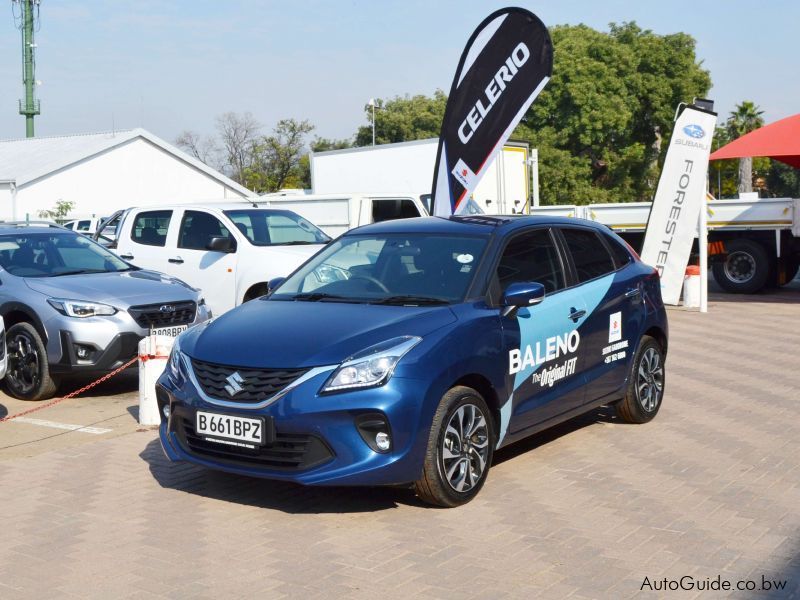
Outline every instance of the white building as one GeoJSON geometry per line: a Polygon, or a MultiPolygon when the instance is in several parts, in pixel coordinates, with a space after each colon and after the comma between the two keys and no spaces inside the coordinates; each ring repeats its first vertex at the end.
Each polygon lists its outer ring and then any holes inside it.
{"type": "Polygon", "coordinates": [[[253,195],[250,191],[212,168],[145,130],[139,129],[93,134],[9,140],[0,140],[0,219],[38,219],[39,211],[53,209],[59,200],[75,202],[69,217],[107,216],[116,210],[130,207],[225,198],[236,199],[253,195]]]}

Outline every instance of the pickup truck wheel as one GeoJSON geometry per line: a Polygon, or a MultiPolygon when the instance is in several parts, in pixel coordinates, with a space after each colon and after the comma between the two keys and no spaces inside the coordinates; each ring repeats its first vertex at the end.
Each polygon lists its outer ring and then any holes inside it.
{"type": "Polygon", "coordinates": [[[663,349],[657,340],[645,334],[641,340],[631,365],[625,397],[617,405],[617,413],[624,422],[640,424],[648,422],[654,418],[661,407],[665,386],[665,366],[663,349]]]}
{"type": "Polygon", "coordinates": [[[491,414],[484,400],[478,392],[468,387],[458,386],[449,390],[441,400],[432,421],[422,476],[414,485],[417,495],[425,502],[444,507],[454,507],[470,501],[477,495],[485,482],[491,464],[496,438],[491,414]]]}
{"type": "Polygon", "coordinates": [[[715,280],[724,290],[734,293],[754,293],[764,288],[770,275],[770,261],[766,249],[757,242],[745,239],[736,239],[726,243],[727,256],[725,261],[714,263],[712,269],[715,280]]]}
{"type": "Polygon", "coordinates": [[[8,367],[5,382],[9,394],[18,399],[35,401],[50,398],[55,394],[57,384],[50,376],[46,350],[43,342],[39,334],[33,325],[24,322],[16,324],[9,328],[6,335],[8,351],[8,367]]]}
{"type": "Polygon", "coordinates": [[[787,267],[786,274],[786,282],[782,285],[786,285],[792,282],[795,278],[800,270],[800,259],[793,259],[787,267]]]}

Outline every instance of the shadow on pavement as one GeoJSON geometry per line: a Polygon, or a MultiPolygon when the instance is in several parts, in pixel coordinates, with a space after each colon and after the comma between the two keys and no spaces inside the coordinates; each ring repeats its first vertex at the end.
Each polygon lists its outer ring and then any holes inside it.
{"type": "MultiPolygon", "coordinates": [[[[80,394],[82,398],[109,396],[126,393],[138,392],[138,370],[134,365],[124,371],[80,394]]],[[[72,376],[66,377],[59,382],[58,391],[58,395],[65,395],[92,383],[102,376],[96,374],[89,376],[72,376]]]]}
{"type": "MultiPolygon", "coordinates": [[[[267,480],[215,471],[188,463],[172,463],[164,455],[158,440],[153,440],[139,455],[147,463],[152,474],[161,487],[177,490],[210,498],[276,510],[295,514],[372,512],[394,508],[404,505],[433,508],[421,502],[410,488],[398,487],[343,487],[307,486],[276,480],[267,480]]],[[[495,454],[493,464],[499,464],[535,449],[560,437],[599,422],[623,423],[617,418],[615,408],[601,407],[593,411],[502,449],[495,454]]]]}
{"type": "Polygon", "coordinates": [[[8,415],[8,410],[6,406],[2,404],[0,404],[0,418],[3,418],[8,415]]]}
{"type": "Polygon", "coordinates": [[[275,510],[293,514],[372,512],[396,508],[400,505],[424,506],[410,489],[395,488],[343,487],[312,487],[281,481],[260,479],[215,471],[187,463],[172,463],[164,455],[158,440],[154,440],[140,453],[140,457],[147,463],[154,478],[163,487],[198,495],[209,498],[275,510]]]}
{"type": "Polygon", "coordinates": [[[545,445],[561,437],[597,423],[611,423],[623,425],[628,425],[619,419],[614,408],[606,405],[594,410],[552,427],[501,449],[495,453],[492,464],[497,465],[545,445]]]}

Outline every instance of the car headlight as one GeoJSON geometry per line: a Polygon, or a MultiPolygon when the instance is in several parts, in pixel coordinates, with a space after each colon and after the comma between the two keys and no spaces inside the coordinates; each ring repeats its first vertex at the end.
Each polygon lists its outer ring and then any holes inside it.
{"type": "Polygon", "coordinates": [[[170,377],[175,380],[179,379],[184,376],[183,369],[183,362],[182,353],[180,349],[180,335],[175,338],[173,344],[168,360],[166,370],[170,377]]]}
{"type": "Polygon", "coordinates": [[[114,315],[117,311],[115,307],[105,304],[79,300],[75,300],[56,298],[49,298],[48,303],[61,313],[71,317],[83,318],[95,316],[107,316],[114,315]]]}
{"type": "Polygon", "coordinates": [[[382,385],[390,379],[399,360],[409,351],[421,341],[421,337],[411,336],[400,336],[372,346],[346,359],[333,373],[322,388],[321,392],[332,392],[349,389],[372,387],[382,385]]]}

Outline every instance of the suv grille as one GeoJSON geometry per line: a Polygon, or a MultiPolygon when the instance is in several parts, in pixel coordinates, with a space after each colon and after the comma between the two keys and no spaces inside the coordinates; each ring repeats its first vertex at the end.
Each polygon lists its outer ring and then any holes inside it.
{"type": "Polygon", "coordinates": [[[272,444],[253,449],[210,442],[198,436],[195,432],[192,420],[184,413],[173,420],[173,426],[181,445],[190,454],[235,465],[259,466],[276,470],[299,470],[308,469],[328,461],[333,457],[333,453],[323,441],[314,435],[276,432],[275,440],[272,444]]]}
{"type": "Polygon", "coordinates": [[[279,392],[304,374],[308,369],[256,369],[222,365],[192,359],[192,365],[197,380],[205,393],[211,397],[245,403],[256,403],[264,400],[279,392]],[[229,385],[227,378],[235,372],[239,374],[242,382],[238,384],[242,391],[233,395],[229,394],[225,387],[229,385]]]}
{"type": "Polygon", "coordinates": [[[194,320],[197,306],[194,301],[182,302],[167,302],[156,304],[133,306],[127,310],[132,317],[142,328],[149,329],[177,325],[191,324],[194,320]]]}

